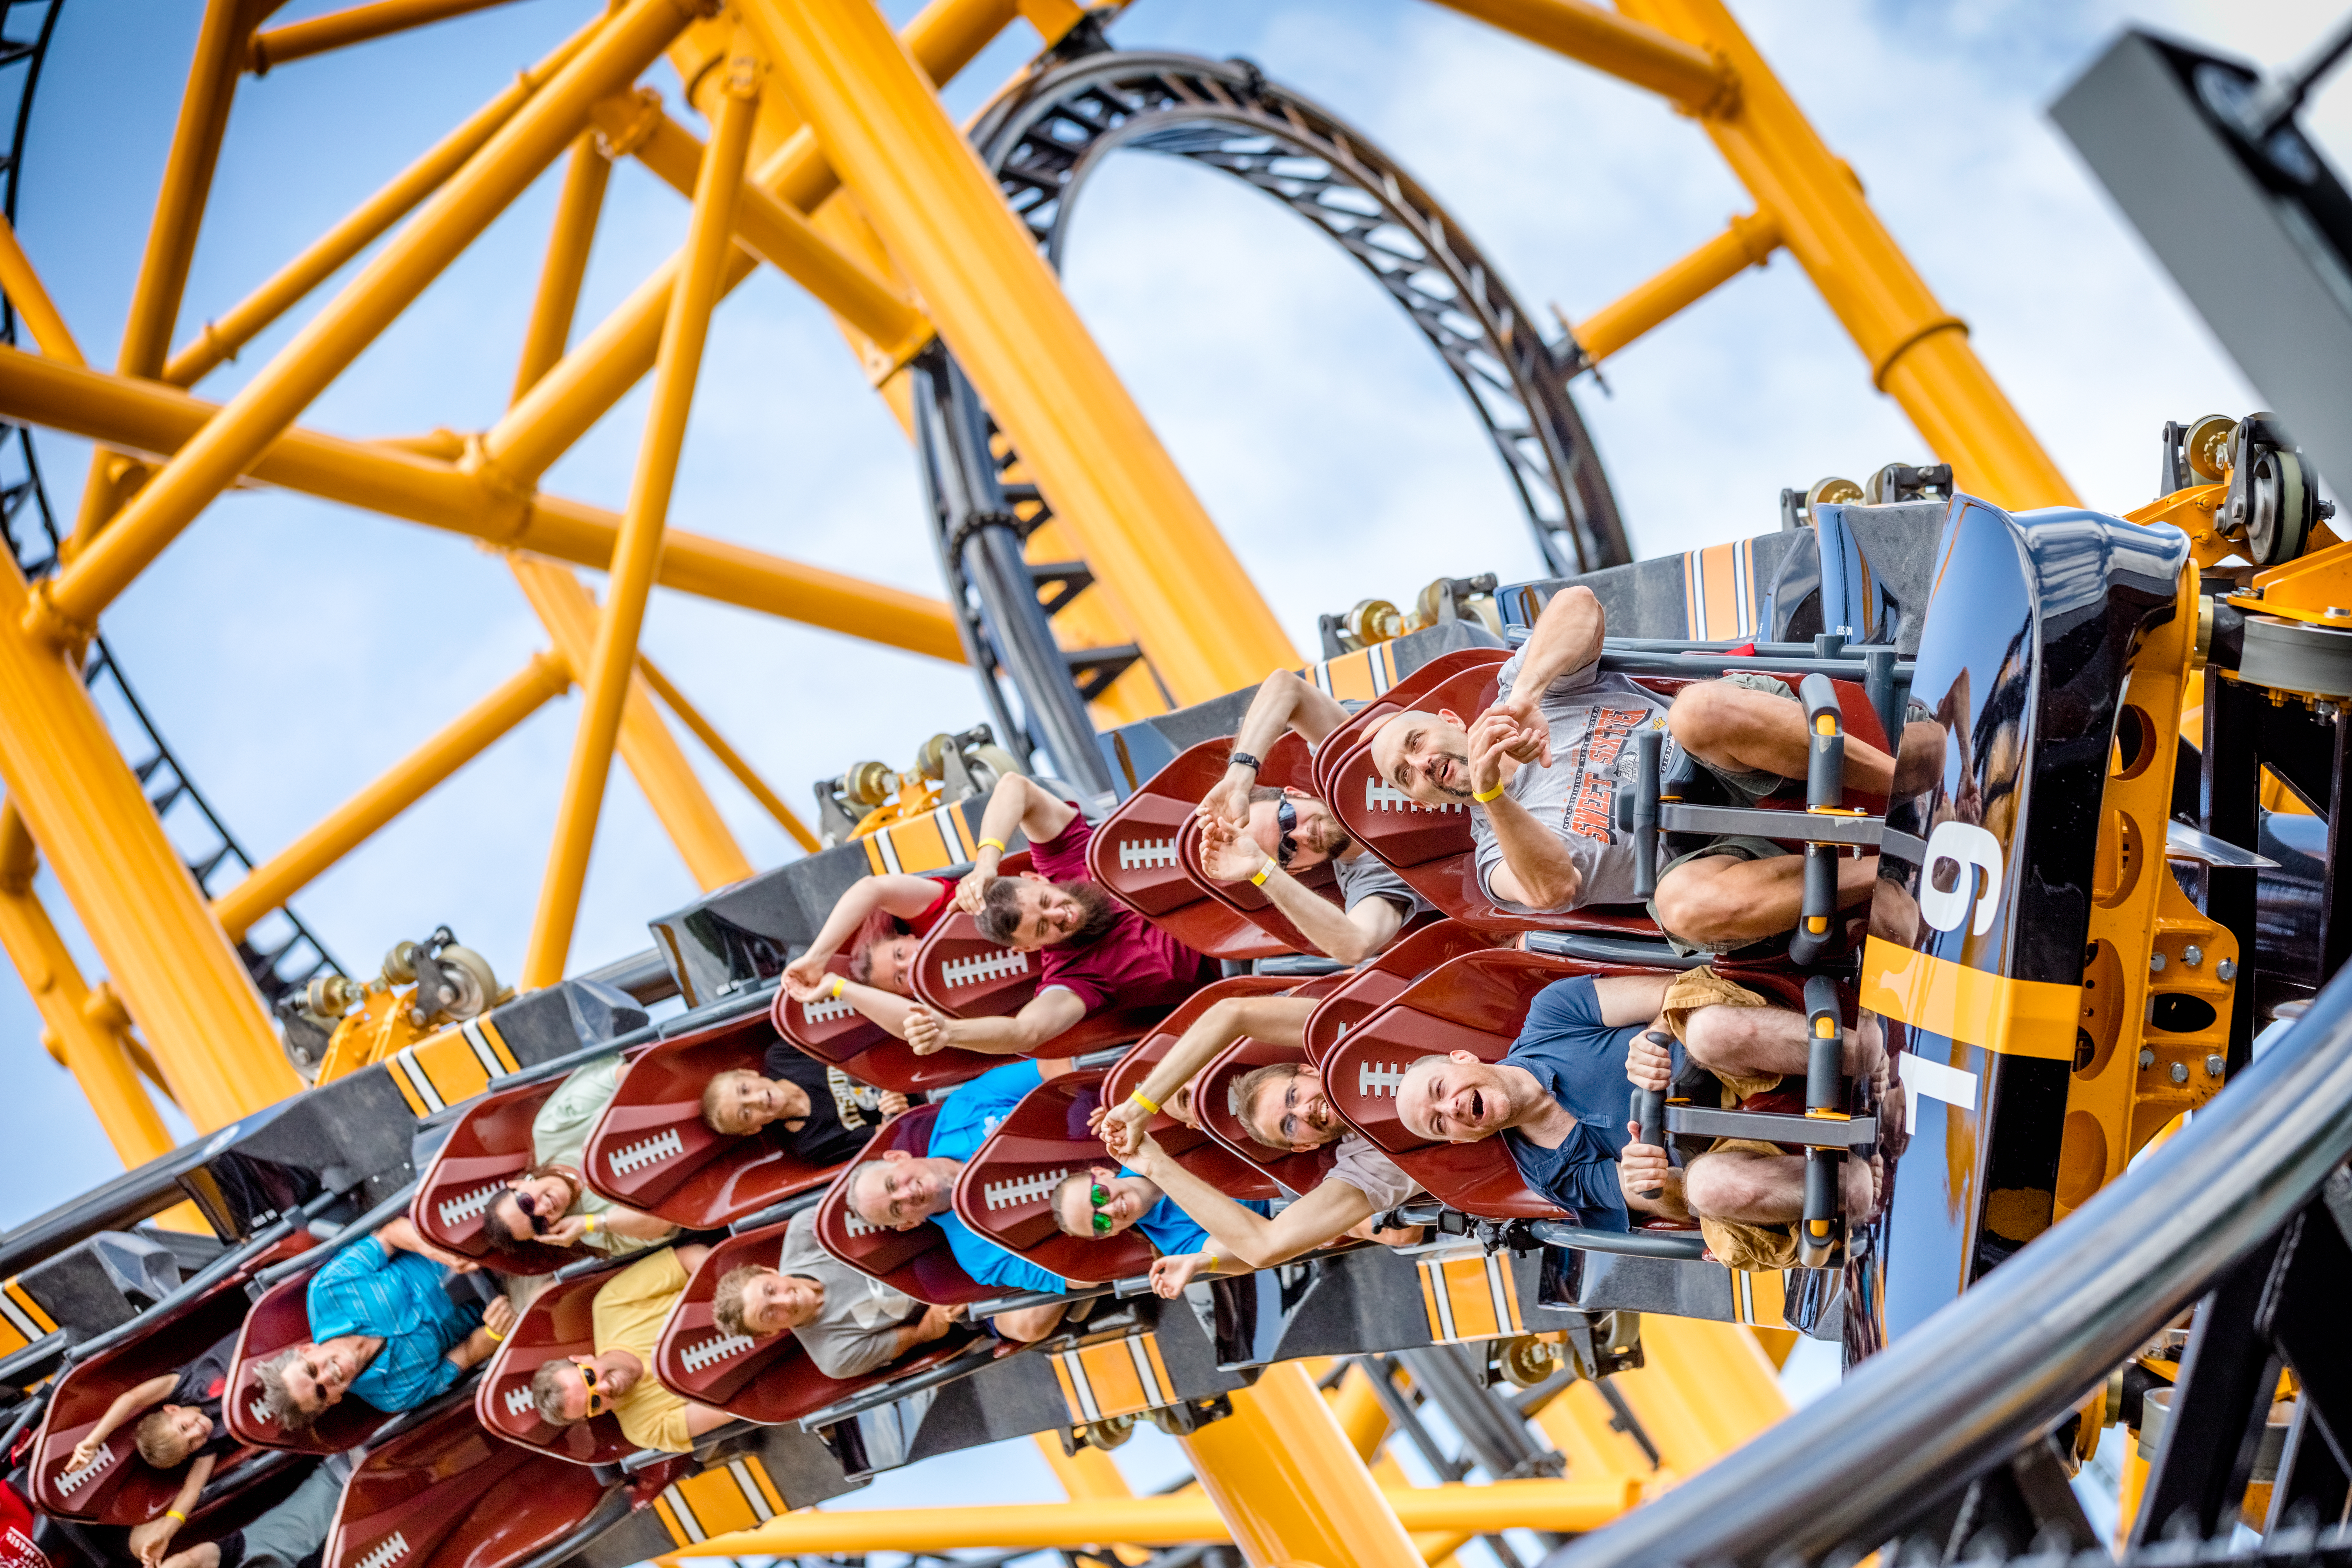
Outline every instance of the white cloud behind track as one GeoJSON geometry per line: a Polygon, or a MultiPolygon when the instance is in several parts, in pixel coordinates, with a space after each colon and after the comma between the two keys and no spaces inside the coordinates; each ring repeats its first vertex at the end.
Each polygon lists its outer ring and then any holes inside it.
{"type": "MultiPolygon", "coordinates": [[[[2280,63],[2310,44],[2335,5],[1779,3],[1741,5],[1740,16],[2089,504],[2121,511],[2148,497],[2159,423],[2257,401],[2047,121],[2042,109],[2129,17],[2280,63]]],[[[1534,574],[1536,556],[1504,477],[1451,378],[1355,267],[1277,205],[1197,168],[1135,154],[1114,161],[1086,193],[1070,247],[1073,298],[1304,651],[1318,615],[1372,594],[1403,599],[1436,574],[1534,574]]],[[[501,568],[462,540],[277,491],[226,498],[121,598],[104,629],[190,771],[255,852],[272,852],[506,676],[545,639],[501,568]]],[[[1383,144],[1449,206],[1531,307],[1584,315],[1706,238],[1750,204],[1696,128],[1643,95],[1427,4],[1143,0],[1113,30],[1121,46],[1246,56],[1383,144]]],[[[1780,257],[1612,359],[1609,395],[1577,386],[1638,551],[1661,553],[1772,529],[1779,489],[1928,456],[1795,265],[1780,257]]],[[[766,270],[720,309],[672,515],[677,524],[920,591],[939,592],[906,445],[816,307],[766,270]]],[[[236,300],[588,15],[583,0],[532,0],[243,82],[176,340],[236,300]]],[[[68,0],[37,102],[19,214],[22,237],[93,362],[110,365],[183,83],[197,7],[68,0]]],[[[787,798],[862,756],[902,762],[922,737],[982,711],[962,670],[667,594],[656,597],[646,644],[787,798]]],[[[299,897],[297,906],[352,968],[445,920],[510,975],[520,963],[576,703],[557,702],[299,897]]],[[[352,436],[482,426],[502,408],[553,199],[550,174],[305,416],[306,424],[352,436]]],[[[115,1162],[68,1078],[45,1059],[30,1000],[0,977],[0,1034],[16,1089],[16,1131],[0,1142],[0,1226],[17,1223],[111,1173],[115,1162]]],[[[583,967],[645,946],[643,921],[694,892],[632,783],[615,776],[573,954],[583,967]]],[[[616,172],[579,321],[598,321],[684,236],[684,202],[626,164],[616,172]]],[[[549,476],[551,489],[619,506],[646,408],[643,386],[549,476]]],[[[755,864],[788,858],[790,841],[688,743],[755,864]]],[[[963,115],[1021,63],[1034,37],[1019,24],[949,94],[963,115]]],[[[52,500],[71,518],[87,447],[43,436],[52,500]]],[[[198,389],[223,397],[289,340],[283,325],[198,389]]],[[[2313,110],[2324,140],[2346,146],[2347,94],[2331,89],[2313,110]]]]}

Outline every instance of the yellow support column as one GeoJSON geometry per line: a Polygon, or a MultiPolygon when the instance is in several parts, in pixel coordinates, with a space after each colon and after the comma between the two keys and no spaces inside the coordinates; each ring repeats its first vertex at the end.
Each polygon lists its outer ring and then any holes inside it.
{"type": "Polygon", "coordinates": [[[1323,1568],[1421,1568],[1421,1554],[1313,1383],[1297,1363],[1282,1363],[1266,1370],[1255,1384],[1231,1396],[1234,1414],[1181,1440],[1195,1472],[1252,1568],[1291,1563],[1318,1563],[1323,1568]]]}
{"type": "Polygon", "coordinates": [[[625,701],[635,684],[636,644],[661,551],[663,529],[721,269],[732,247],[732,216],[744,169],[759,88],[757,60],[744,46],[728,61],[729,88],[696,187],[685,258],[665,325],[646,431],[614,555],[608,599],[583,682],[585,694],[522,976],[524,986],[546,986],[562,976],[625,701]]]}
{"type": "MultiPolygon", "coordinates": [[[[1069,1500],[1075,1503],[1131,1500],[1134,1495],[1110,1454],[1090,1446],[1066,1454],[1059,1432],[1044,1432],[1033,1436],[1039,1451],[1062,1485],[1069,1500]]],[[[1150,1560],[1151,1553],[1129,1542],[1112,1544],[1111,1552],[1127,1568],[1139,1568],[1150,1560]]]]}
{"type": "Polygon", "coordinates": [[[56,875],[166,1078],[173,1097],[200,1131],[212,1131],[301,1088],[247,973],[165,833],[76,670],[22,629],[29,592],[12,561],[0,564],[0,781],[48,856],[56,875]]]}
{"type": "Polygon", "coordinates": [[[1268,607],[1069,304],[1050,269],[903,47],[868,0],[742,0],[793,101],[1046,496],[1077,540],[1103,593],[1179,702],[1195,702],[1254,682],[1297,657],[1268,607]]]}
{"type": "Polygon", "coordinates": [[[1790,1410],[1771,1363],[1745,1325],[1645,1313],[1642,1321],[1646,1365],[1611,1379],[1659,1450],[1663,1467],[1684,1479],[1780,1421],[1790,1410]]]}
{"type": "Polygon", "coordinates": [[[278,853],[258,866],[213,904],[214,914],[232,940],[240,939],[257,922],[570,686],[570,670],[562,658],[541,653],[521,670],[278,853]]]}
{"type": "Polygon", "coordinates": [[[1870,206],[1850,168],[1829,149],[1720,0],[1620,0],[1625,13],[1722,60],[1738,82],[1737,103],[1726,112],[1702,114],[1701,124],[1763,210],[1779,217],[1785,243],[1866,357],[1874,384],[1895,399],[1937,456],[1953,464],[1957,485],[2009,509],[2076,504],[2076,498],[2058,468],[1968,344],[1966,324],[1945,310],[1870,206]]]}
{"type": "Polygon", "coordinates": [[[0,940],[42,1016],[47,1039],[81,1089],[125,1167],[134,1167],[170,1152],[173,1142],[131,1062],[114,1009],[99,1005],[33,888],[37,861],[36,848],[16,811],[11,806],[0,810],[0,940]]]}
{"type": "Polygon", "coordinates": [[[592,103],[631,82],[698,9],[695,0],[635,0],[482,148],[299,333],[164,466],[60,574],[37,584],[30,626],[54,645],[66,646],[88,632],[103,608],[226,487],[235,481],[578,133],[592,103]]]}

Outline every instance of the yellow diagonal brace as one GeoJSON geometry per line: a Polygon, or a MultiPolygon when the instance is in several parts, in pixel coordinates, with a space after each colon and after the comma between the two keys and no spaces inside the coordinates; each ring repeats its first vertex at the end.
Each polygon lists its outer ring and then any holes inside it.
{"type": "Polygon", "coordinates": [[[0,289],[21,317],[44,355],[75,366],[85,365],[85,358],[20,244],[12,226],[0,216],[0,289]]]}
{"type": "MultiPolygon", "coordinates": [[[[708,891],[750,877],[753,868],[656,706],[651,685],[641,679],[632,682],[623,708],[617,742],[618,752],[698,888],[708,891]]],[[[585,669],[591,662],[601,615],[595,597],[571,569],[516,552],[509,560],[519,584],[571,669],[585,669]]]]}
{"type": "Polygon", "coordinates": [[[226,487],[231,484],[572,140],[593,102],[634,80],[698,8],[695,0],[634,0],[444,186],[339,294],[188,443],[59,574],[37,585],[30,628],[57,647],[86,636],[100,612],[226,487]]]}
{"type": "Polygon", "coordinates": [[[580,28],[552,52],[516,78],[496,96],[243,300],[204,327],[171,356],[161,377],[176,385],[192,385],[271,324],[425,200],[473,156],[537,91],[583,49],[604,24],[601,16],[580,28]]]}
{"type": "Polygon", "coordinates": [[[1584,0],[1439,0],[1440,4],[1664,97],[1697,115],[1722,111],[1735,101],[1736,88],[1730,71],[1706,50],[1661,30],[1584,0]]]}
{"type": "MultiPolygon", "coordinates": [[[[610,562],[619,519],[610,510],[557,496],[507,496],[446,463],[389,447],[330,436],[297,427],[282,435],[255,463],[247,478],[359,508],[600,570],[610,562]]],[[[778,557],[732,542],[671,529],[657,578],[667,587],[961,664],[965,659],[950,612],[940,600],[778,557]]],[[[218,405],[171,387],[68,365],[0,344],[0,416],[63,431],[126,450],[169,456],[201,427],[218,405]]]]}
{"type": "Polygon", "coordinates": [[[509,0],[379,0],[371,4],[300,21],[255,35],[251,39],[248,68],[258,77],[276,66],[502,4],[509,0]]]}
{"type": "MultiPolygon", "coordinates": [[[[678,260],[674,256],[658,268],[481,437],[481,457],[513,485],[529,486],[582,437],[652,368],[678,260]]],[[[904,28],[901,40],[930,81],[949,82],[1012,18],[1015,9],[1009,0],[934,0],[904,28]]],[[[814,136],[803,128],[762,160],[752,181],[803,215],[812,213],[838,188],[838,179],[818,149],[814,136]]],[[[757,266],[748,253],[731,255],[722,281],[722,294],[740,283],[757,266]]]]}
{"type": "Polygon", "coordinates": [[[1199,702],[1261,679],[1265,669],[1297,661],[1287,637],[1078,317],[1044,258],[901,44],[868,0],[742,0],[741,6],[790,95],[1049,501],[1078,542],[1097,584],[1178,702],[1199,702]]]}
{"type": "Polygon", "coordinates": [[[650,659],[639,655],[639,674],[664,702],[805,852],[814,853],[823,847],[818,839],[740,754],[650,659]]]}
{"type": "Polygon", "coordinates": [[[58,1047],[63,1064],[72,1073],[124,1165],[136,1166],[170,1152],[173,1142],[133,1068],[114,1009],[90,1007],[92,994],[33,887],[37,854],[19,815],[11,805],[0,811],[0,939],[58,1047]]]}
{"type": "Polygon", "coordinates": [[[666,321],[648,416],[629,499],[614,550],[608,598],[583,682],[584,699],[560,803],[555,832],[522,973],[524,986],[551,985],[563,973],[625,699],[635,683],[637,642],[661,550],[663,531],[722,267],[733,247],[733,215],[743,175],[756,106],[758,66],[746,43],[728,63],[729,89],[697,182],[683,268],[666,321]]]}
{"type": "MultiPolygon", "coordinates": [[[[884,279],[823,235],[802,215],[753,183],[747,183],[740,196],[735,223],[745,247],[784,272],[899,361],[908,357],[933,335],[923,316],[884,279]]],[[[698,138],[662,110],[658,96],[642,89],[638,93],[600,103],[594,118],[609,146],[631,154],[674,188],[690,195],[704,152],[698,138]]]]}
{"type": "Polygon", "coordinates": [[[535,654],[530,663],[308,831],[260,865],[213,903],[213,912],[230,939],[241,939],[253,924],[293,895],[570,686],[570,670],[560,656],[535,654]]]}
{"type": "Polygon", "coordinates": [[[46,853],[61,887],[160,1065],[175,1099],[200,1131],[216,1129],[301,1088],[244,965],[214,919],[75,668],[26,634],[20,624],[29,594],[15,563],[0,551],[0,781],[46,853]]]}
{"type": "Polygon", "coordinates": [[[511,399],[520,399],[564,353],[613,163],[594,132],[586,132],[575,141],[567,166],[530,317],[527,324],[511,399]]]}
{"type": "Polygon", "coordinates": [[[1781,241],[1780,226],[1767,213],[1735,217],[1726,230],[1624,296],[1574,325],[1570,333],[1587,363],[1599,363],[1748,268],[1764,266],[1781,241]]]}

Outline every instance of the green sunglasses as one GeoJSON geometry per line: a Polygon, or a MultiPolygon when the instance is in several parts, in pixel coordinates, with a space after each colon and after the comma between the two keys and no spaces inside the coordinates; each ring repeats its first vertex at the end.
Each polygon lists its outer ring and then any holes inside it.
{"type": "Polygon", "coordinates": [[[1095,1236],[1107,1236],[1111,1233],[1114,1222],[1110,1216],[1099,1211],[1110,1201],[1110,1193],[1105,1185],[1098,1183],[1090,1186],[1090,1201],[1095,1212],[1092,1216],[1092,1226],[1095,1236]]]}

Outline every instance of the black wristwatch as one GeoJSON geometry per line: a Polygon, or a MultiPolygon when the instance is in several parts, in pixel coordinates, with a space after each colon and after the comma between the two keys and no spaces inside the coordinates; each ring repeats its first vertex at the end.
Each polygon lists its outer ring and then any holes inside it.
{"type": "Polygon", "coordinates": [[[1263,763],[1258,757],[1244,752],[1235,751],[1229,756],[1229,765],[1241,765],[1248,767],[1255,773],[1262,769],[1263,763]]]}

